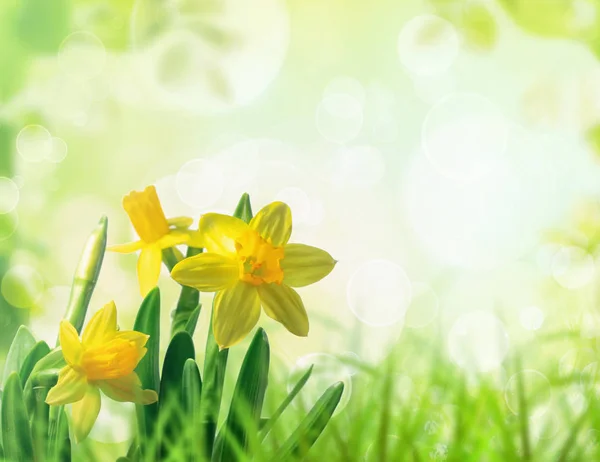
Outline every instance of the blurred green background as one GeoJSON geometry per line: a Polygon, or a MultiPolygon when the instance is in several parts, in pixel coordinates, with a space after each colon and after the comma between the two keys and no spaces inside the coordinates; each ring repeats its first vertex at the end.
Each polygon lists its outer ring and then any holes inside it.
{"type": "MultiPolygon", "coordinates": [[[[86,237],[102,214],[109,216],[111,244],[132,240],[134,233],[119,202],[127,192],[155,183],[168,216],[198,216],[207,211],[231,213],[242,192],[250,192],[255,210],[276,199],[289,203],[295,216],[293,240],[325,248],[341,263],[326,280],[302,291],[312,324],[308,339],[295,338],[277,324],[263,318],[283,376],[309,362],[323,363],[323,385],[338,379],[353,383],[344,357],[375,367],[403,341],[403,357],[396,367],[413,386],[423,364],[420,345],[435,345],[449,368],[469,380],[483,373],[497,381],[500,392],[510,390],[512,373],[505,360],[525,344],[529,357],[527,368],[549,388],[554,378],[596,367],[596,338],[600,335],[598,253],[600,238],[600,128],[600,1],[590,0],[279,1],[275,0],[5,0],[0,3],[0,347],[4,353],[19,323],[29,323],[37,337],[53,343],[69,292],[70,280],[86,237]],[[557,340],[548,346],[541,340],[550,334],[557,340]]],[[[107,255],[90,311],[114,298],[124,325],[131,326],[140,301],[135,274],[135,256],[107,255]]],[[[122,442],[118,422],[122,406],[104,407],[95,439],[109,443],[122,442]]],[[[168,306],[175,303],[177,286],[164,271],[160,282],[168,306]]],[[[210,310],[203,310],[197,341],[203,344],[210,310]]],[[[344,400],[351,403],[356,394],[349,385],[344,400]]],[[[212,296],[202,293],[203,306],[210,307],[212,296]]]]}

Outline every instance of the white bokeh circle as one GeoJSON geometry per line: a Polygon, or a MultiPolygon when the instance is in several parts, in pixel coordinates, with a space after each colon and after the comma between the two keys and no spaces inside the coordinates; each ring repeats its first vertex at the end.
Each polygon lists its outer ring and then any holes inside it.
{"type": "Polygon", "coordinates": [[[508,381],[505,388],[505,400],[509,409],[513,414],[518,415],[520,411],[520,388],[524,391],[526,403],[528,401],[528,416],[531,418],[538,418],[546,413],[551,403],[552,393],[551,385],[548,379],[541,372],[534,370],[524,370],[513,375],[508,381]]]}
{"type": "Polygon", "coordinates": [[[95,35],[88,31],[77,31],[66,37],[60,46],[58,57],[59,64],[64,74],[73,79],[83,81],[91,79],[97,76],[103,71],[106,64],[106,50],[101,40],[95,35]]]}
{"type": "Polygon", "coordinates": [[[439,299],[436,293],[431,286],[423,283],[416,282],[412,284],[413,293],[411,301],[406,313],[405,320],[405,326],[412,328],[423,328],[430,324],[437,317],[439,310],[439,299]]]}
{"type": "Polygon", "coordinates": [[[316,111],[316,127],[320,134],[327,140],[336,143],[343,144],[352,140],[357,137],[361,130],[363,125],[363,108],[361,103],[358,99],[351,95],[343,93],[327,94],[320,102],[316,111]]]}
{"type": "Polygon", "coordinates": [[[224,188],[224,175],[220,166],[216,163],[210,160],[202,159],[195,159],[184,164],[177,173],[176,180],[176,186],[177,192],[181,200],[186,204],[192,207],[200,209],[213,205],[222,195],[224,188]]]}
{"type": "Polygon", "coordinates": [[[17,207],[19,200],[20,196],[20,192],[18,187],[16,183],[11,179],[6,177],[0,177],[0,215],[6,214],[13,211],[17,207]]]}
{"type": "Polygon", "coordinates": [[[593,257],[582,248],[574,246],[565,246],[555,253],[552,260],[552,275],[558,284],[567,289],[578,289],[585,286],[592,281],[595,271],[595,263],[593,257]]]}
{"type": "Polygon", "coordinates": [[[21,129],[17,136],[16,143],[17,151],[24,160],[35,163],[44,161],[52,153],[53,145],[52,136],[46,128],[40,125],[32,124],[33,125],[28,125],[21,129]]]}

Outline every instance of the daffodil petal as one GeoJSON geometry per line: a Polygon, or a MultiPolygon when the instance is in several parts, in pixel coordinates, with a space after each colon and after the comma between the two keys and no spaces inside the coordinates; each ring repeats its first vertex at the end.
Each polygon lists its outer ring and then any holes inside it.
{"type": "Polygon", "coordinates": [[[65,361],[70,365],[74,365],[79,362],[82,352],[82,346],[77,332],[73,325],[68,320],[64,320],[60,322],[59,333],[59,339],[65,361]]]}
{"type": "Polygon", "coordinates": [[[114,338],[121,339],[134,343],[138,350],[142,350],[145,346],[149,338],[149,335],[140,332],[134,331],[118,331],[114,338]]]}
{"type": "Polygon", "coordinates": [[[255,287],[250,284],[242,282],[239,282],[233,286],[217,293],[215,297],[213,319],[213,330],[217,343],[222,349],[231,347],[242,340],[252,329],[256,324],[260,316],[260,301],[255,287]]]}
{"type": "Polygon", "coordinates": [[[199,223],[199,230],[203,246],[210,252],[212,252],[228,256],[236,254],[236,240],[249,229],[247,224],[243,221],[237,218],[231,216],[214,213],[209,213],[202,216],[199,223]]]}
{"type": "Polygon", "coordinates": [[[158,399],[157,393],[153,390],[142,390],[142,385],[138,375],[134,372],[126,376],[115,379],[102,381],[98,383],[103,393],[111,399],[120,402],[131,402],[146,405],[156,402],[158,399]]]}
{"type": "Polygon", "coordinates": [[[144,248],[140,254],[137,264],[137,270],[141,295],[146,296],[153,288],[157,286],[162,262],[162,254],[161,249],[157,246],[150,246],[145,248],[144,248]]]}
{"type": "Polygon", "coordinates": [[[46,398],[46,403],[50,405],[62,405],[72,403],[82,399],[86,391],[88,384],[85,375],[70,366],[66,366],[60,371],[57,384],[51,388],[46,398]]]}
{"type": "Polygon", "coordinates": [[[158,241],[156,244],[159,248],[164,249],[187,243],[189,239],[189,233],[185,231],[173,230],[166,235],[160,239],[158,241]]]}
{"type": "Polygon", "coordinates": [[[117,332],[117,315],[115,303],[111,301],[95,313],[84,330],[82,338],[83,345],[87,348],[91,348],[111,340],[117,332]]]}
{"type": "Polygon", "coordinates": [[[286,244],[291,236],[292,228],[292,216],[291,211],[288,205],[282,202],[274,202],[262,208],[250,222],[250,227],[259,233],[261,237],[275,246],[282,246],[286,244]]]}
{"type": "Polygon", "coordinates": [[[271,283],[258,286],[258,292],[261,303],[267,315],[284,325],[290,332],[298,336],[307,336],[309,329],[309,320],[303,303],[298,293],[294,289],[284,284],[271,283]]]}
{"type": "Polygon", "coordinates": [[[281,261],[281,267],[284,273],[284,283],[292,287],[303,287],[317,282],[325,277],[332,271],[335,266],[336,262],[329,253],[321,249],[303,244],[287,244],[284,249],[284,257],[281,261]]]}
{"type": "Polygon", "coordinates": [[[142,240],[134,242],[129,243],[112,245],[107,247],[107,250],[118,253],[122,253],[126,254],[135,252],[142,249],[146,245],[142,240]]]}
{"type": "Polygon", "coordinates": [[[183,260],[176,265],[172,270],[171,275],[175,281],[182,285],[192,287],[200,291],[211,292],[219,291],[231,286],[239,279],[239,268],[236,261],[228,257],[215,253],[202,253],[197,255],[183,260]]]}
{"type": "Polygon", "coordinates": [[[168,219],[167,222],[170,226],[172,226],[176,228],[189,228],[193,223],[193,219],[190,217],[180,216],[182,217],[176,217],[168,219]]]}
{"type": "Polygon", "coordinates": [[[96,421],[101,407],[101,399],[99,389],[94,386],[88,386],[82,399],[74,403],[72,407],[72,426],[75,436],[76,441],[80,442],[88,436],[96,421]]]}

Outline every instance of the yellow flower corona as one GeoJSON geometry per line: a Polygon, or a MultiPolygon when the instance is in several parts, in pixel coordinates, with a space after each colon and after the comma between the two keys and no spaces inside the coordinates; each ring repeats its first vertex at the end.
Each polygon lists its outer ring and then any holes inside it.
{"type": "Polygon", "coordinates": [[[302,287],[319,281],[332,271],[336,262],[326,251],[303,244],[288,244],[292,229],[291,209],[283,202],[274,202],[261,209],[249,224],[237,218],[221,214],[209,213],[201,217],[198,232],[207,252],[183,260],[173,268],[171,275],[180,284],[193,287],[201,291],[216,292],[213,317],[213,329],[216,341],[221,348],[229,348],[243,339],[258,322],[262,307],[267,315],[284,325],[292,333],[299,336],[307,336],[309,329],[309,320],[303,303],[298,293],[291,287],[302,287]]]}
{"type": "Polygon", "coordinates": [[[111,302],[98,311],[89,322],[80,340],[77,331],[68,321],[63,320],[60,325],[60,344],[67,365],[60,371],[58,382],[48,393],[46,401],[50,405],[63,405],[73,403],[72,414],[72,425],[77,442],[85,439],[91,430],[99,414],[101,402],[100,391],[113,400],[123,402],[131,402],[146,405],[157,401],[158,397],[154,390],[143,390],[139,378],[134,370],[147,351],[145,346],[149,336],[135,331],[117,331],[117,316],[115,304],[111,302]]]}
{"type": "Polygon", "coordinates": [[[158,282],[162,261],[162,250],[171,247],[188,243],[194,235],[186,229],[192,224],[193,220],[187,217],[180,217],[167,220],[163,210],[154,186],[149,186],[142,192],[133,191],[123,199],[123,206],[141,240],[135,242],[119,245],[108,246],[108,250],[121,253],[130,253],[141,250],[137,267],[141,295],[145,296],[158,282]]]}

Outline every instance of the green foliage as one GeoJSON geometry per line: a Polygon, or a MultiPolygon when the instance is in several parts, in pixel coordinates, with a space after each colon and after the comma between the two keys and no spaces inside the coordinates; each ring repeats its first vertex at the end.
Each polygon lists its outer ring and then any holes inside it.
{"type": "Polygon", "coordinates": [[[33,444],[29,425],[29,421],[24,401],[18,373],[14,372],[7,377],[3,393],[3,403],[1,415],[2,425],[2,441],[5,457],[12,462],[31,462],[34,458],[33,444]]]}
{"type": "Polygon", "coordinates": [[[21,369],[31,349],[35,346],[36,342],[34,337],[30,330],[25,326],[21,326],[17,332],[7,355],[4,370],[2,383],[6,385],[9,376],[14,372],[19,372],[21,369]]]}

